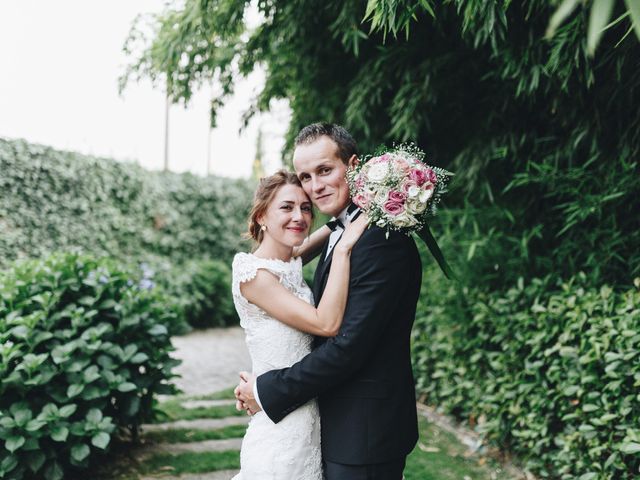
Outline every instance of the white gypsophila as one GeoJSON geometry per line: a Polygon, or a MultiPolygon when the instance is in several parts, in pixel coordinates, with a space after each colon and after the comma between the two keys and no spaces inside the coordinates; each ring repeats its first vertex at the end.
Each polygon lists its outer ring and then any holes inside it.
{"type": "Polygon", "coordinates": [[[377,163],[371,165],[368,169],[367,176],[370,181],[378,183],[384,180],[388,172],[388,163],[377,163]]]}

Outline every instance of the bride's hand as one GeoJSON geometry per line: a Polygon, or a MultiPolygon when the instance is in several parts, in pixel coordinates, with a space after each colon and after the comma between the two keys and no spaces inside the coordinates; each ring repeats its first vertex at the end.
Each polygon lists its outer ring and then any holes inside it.
{"type": "Polygon", "coordinates": [[[359,217],[347,225],[344,232],[336,246],[347,251],[350,251],[367,227],[368,224],[366,214],[362,213],[359,217]]]}

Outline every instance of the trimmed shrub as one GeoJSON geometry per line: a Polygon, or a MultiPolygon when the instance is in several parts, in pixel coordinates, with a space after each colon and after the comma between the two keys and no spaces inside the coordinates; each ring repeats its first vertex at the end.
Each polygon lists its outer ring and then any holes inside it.
{"type": "Polygon", "coordinates": [[[587,276],[580,274],[564,283],[547,278],[525,282],[521,279],[505,293],[483,291],[479,288],[458,287],[449,282],[427,281],[428,294],[423,297],[414,331],[413,354],[418,390],[425,401],[477,427],[489,442],[518,455],[533,472],[544,478],[583,479],[637,478],[640,471],[640,293],[637,288],[625,291],[614,291],[611,287],[591,288],[587,276]]]}
{"type": "Polygon", "coordinates": [[[0,140],[0,265],[6,265],[16,258],[40,258],[53,252],[75,249],[97,256],[108,256],[135,263],[156,256],[168,259],[176,265],[195,258],[208,257],[231,261],[232,255],[242,248],[241,237],[254,188],[248,181],[213,177],[201,178],[194,175],[147,171],[138,166],[54,149],[17,140],[0,140]]]}
{"type": "Polygon", "coordinates": [[[174,376],[171,370],[179,362],[168,356],[172,349],[169,337],[176,325],[177,316],[162,299],[160,292],[135,282],[111,261],[94,259],[75,254],[53,256],[47,259],[20,263],[0,275],[0,477],[19,479],[28,476],[57,480],[71,470],[87,468],[94,457],[108,449],[112,437],[119,428],[131,430],[135,435],[140,424],[152,417],[153,395],[157,393],[173,393],[176,389],[167,382],[174,376]]]}
{"type": "Polygon", "coordinates": [[[156,265],[158,271],[148,270],[168,296],[168,299],[176,305],[184,322],[194,328],[222,327],[237,324],[239,320],[236,313],[231,293],[231,268],[222,261],[203,258],[199,260],[193,260],[177,266],[172,266],[166,263],[156,265]]]}

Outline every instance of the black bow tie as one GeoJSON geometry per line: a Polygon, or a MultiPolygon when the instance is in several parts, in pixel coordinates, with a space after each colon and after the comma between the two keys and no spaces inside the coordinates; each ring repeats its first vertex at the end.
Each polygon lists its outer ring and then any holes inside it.
{"type": "Polygon", "coordinates": [[[341,220],[337,219],[327,222],[326,224],[331,230],[332,232],[339,228],[344,230],[344,226],[341,220]]]}

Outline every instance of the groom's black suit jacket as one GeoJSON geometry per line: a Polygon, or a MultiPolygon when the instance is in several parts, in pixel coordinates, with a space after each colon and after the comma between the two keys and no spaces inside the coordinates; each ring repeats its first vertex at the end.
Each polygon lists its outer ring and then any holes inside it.
{"type": "MultiPolygon", "coordinates": [[[[352,250],[348,300],[342,325],[336,337],[315,340],[315,350],[289,368],[267,372],[257,378],[258,393],[265,413],[276,423],[310,399],[318,397],[321,411],[322,451],[324,460],[351,465],[361,465],[386,462],[406,456],[415,446],[418,436],[414,385],[410,356],[410,333],[414,319],[421,280],[421,264],[415,243],[410,236],[392,231],[386,239],[384,230],[374,226],[365,231],[352,250]]],[[[316,271],[313,288],[316,306],[322,297],[331,264],[332,252],[325,261],[326,245],[316,271]]]]}

